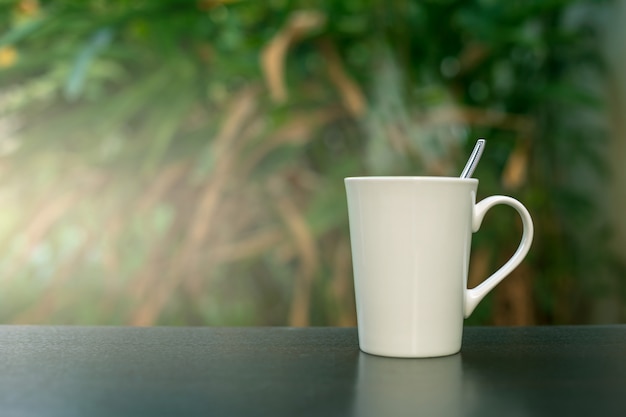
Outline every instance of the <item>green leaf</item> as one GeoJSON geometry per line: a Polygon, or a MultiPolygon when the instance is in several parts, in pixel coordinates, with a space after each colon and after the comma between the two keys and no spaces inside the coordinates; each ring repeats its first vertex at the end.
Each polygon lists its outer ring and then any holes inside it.
{"type": "Polygon", "coordinates": [[[42,18],[36,18],[23,23],[16,26],[2,37],[0,37],[0,47],[8,45],[15,44],[34,32],[39,29],[46,20],[42,18]]]}
{"type": "Polygon", "coordinates": [[[65,97],[72,101],[77,99],[82,93],[88,70],[93,61],[102,51],[106,49],[111,42],[113,37],[113,30],[109,28],[102,28],[96,32],[84,46],[77,56],[71,72],[68,77],[64,90],[65,97]]]}

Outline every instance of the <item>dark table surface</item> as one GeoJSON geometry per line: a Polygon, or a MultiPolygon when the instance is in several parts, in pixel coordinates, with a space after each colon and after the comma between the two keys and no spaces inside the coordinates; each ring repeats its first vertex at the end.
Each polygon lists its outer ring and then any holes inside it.
{"type": "Polygon", "coordinates": [[[626,416],[626,325],[610,326],[501,328],[466,327],[461,354],[436,359],[394,359],[372,356],[358,351],[356,328],[166,328],[39,326],[0,326],[0,416],[248,416],[539,416],[626,416]]]}

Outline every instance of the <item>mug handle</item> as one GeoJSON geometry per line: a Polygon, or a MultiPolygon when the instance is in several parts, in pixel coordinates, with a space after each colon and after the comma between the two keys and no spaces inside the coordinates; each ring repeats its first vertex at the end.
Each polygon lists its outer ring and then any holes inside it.
{"type": "Polygon", "coordinates": [[[518,266],[527,254],[530,248],[533,238],[534,231],[532,219],[527,209],[518,201],[510,197],[496,195],[484,199],[475,205],[472,222],[472,232],[477,232],[487,211],[495,205],[502,204],[513,207],[519,214],[522,220],[523,226],[523,234],[519,245],[516,251],[510,259],[499,269],[475,288],[465,290],[464,318],[468,318],[482,299],[498,284],[518,266]]]}

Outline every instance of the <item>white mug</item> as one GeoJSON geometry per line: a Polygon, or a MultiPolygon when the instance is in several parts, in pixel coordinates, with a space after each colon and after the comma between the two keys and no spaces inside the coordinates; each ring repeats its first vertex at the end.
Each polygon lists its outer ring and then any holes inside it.
{"type": "Polygon", "coordinates": [[[357,314],[359,345],[362,351],[376,355],[394,357],[432,357],[450,355],[460,351],[464,318],[468,317],[485,295],[517,267],[529,251],[533,236],[532,220],[526,208],[517,200],[504,196],[491,196],[476,204],[477,179],[468,179],[441,177],[354,177],[345,179],[348,204],[357,314]],[[487,211],[496,204],[510,205],[520,214],[523,225],[523,233],[519,247],[510,259],[498,270],[475,288],[467,289],[467,279],[472,233],[478,230],[487,211]]]}

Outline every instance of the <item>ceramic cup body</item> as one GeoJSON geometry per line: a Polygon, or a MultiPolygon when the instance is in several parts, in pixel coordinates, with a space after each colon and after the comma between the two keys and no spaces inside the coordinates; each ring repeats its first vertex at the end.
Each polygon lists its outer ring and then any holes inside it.
{"type": "Polygon", "coordinates": [[[393,357],[430,357],[450,355],[460,351],[464,316],[468,316],[483,297],[519,264],[528,251],[532,238],[532,222],[526,209],[517,200],[502,196],[494,196],[475,204],[478,180],[440,177],[357,177],[345,179],[347,193],[360,349],[367,353],[393,357]],[[478,229],[486,211],[495,204],[509,204],[519,212],[524,224],[524,234],[519,248],[509,262],[475,289],[467,290],[467,279],[472,233],[478,229]]]}

